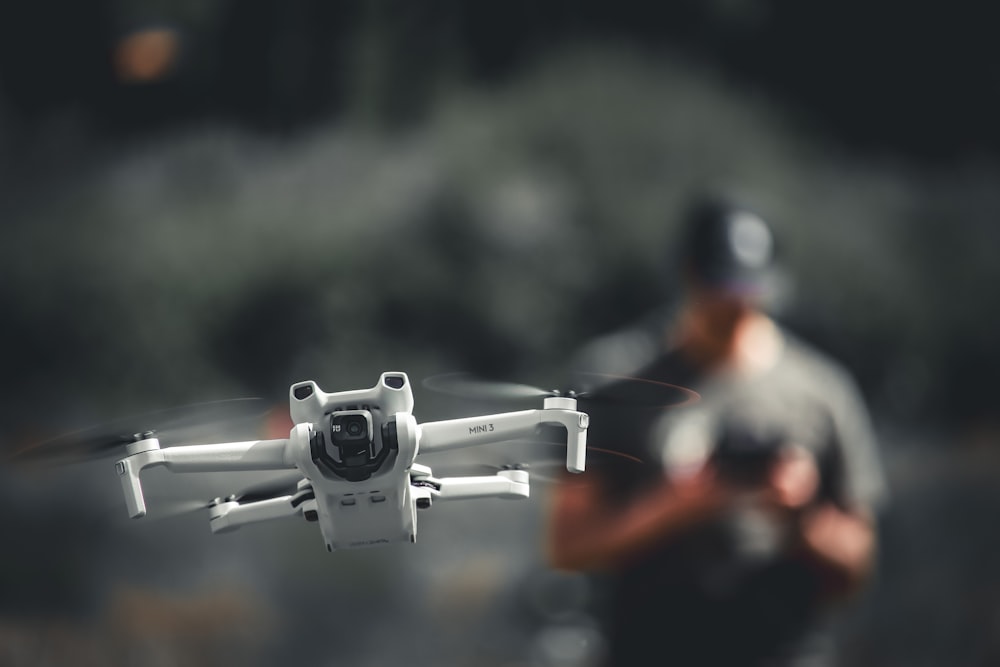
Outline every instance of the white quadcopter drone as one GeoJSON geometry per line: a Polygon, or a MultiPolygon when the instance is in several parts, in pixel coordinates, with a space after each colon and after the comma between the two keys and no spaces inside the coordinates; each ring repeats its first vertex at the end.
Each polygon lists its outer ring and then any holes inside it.
{"type": "Polygon", "coordinates": [[[403,372],[384,372],[372,389],[326,393],[313,381],[298,382],[289,388],[290,414],[294,424],[287,438],[161,448],[154,431],[138,434],[125,447],[127,455],[115,463],[131,518],[142,518],[147,512],[139,476],[144,469],[161,465],[173,472],[275,471],[295,470],[302,475],[294,491],[277,497],[241,502],[236,496],[215,500],[208,506],[211,530],[215,533],[232,531],[246,524],[295,516],[318,522],[328,551],[416,541],[416,508],[429,508],[434,501],[492,497],[516,499],[529,497],[529,473],[522,469],[504,469],[490,476],[434,477],[430,467],[414,462],[417,454],[530,438],[541,424],[566,427],[566,469],[577,474],[585,469],[588,414],[578,411],[575,396],[547,395],[541,408],[418,424],[412,413],[414,402],[409,379],[403,372]]]}

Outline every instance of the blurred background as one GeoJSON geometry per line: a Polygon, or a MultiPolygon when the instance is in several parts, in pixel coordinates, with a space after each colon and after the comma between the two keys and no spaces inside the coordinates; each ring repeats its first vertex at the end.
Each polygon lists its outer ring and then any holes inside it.
{"type": "MultiPolygon", "coordinates": [[[[580,345],[640,319],[678,294],[669,261],[679,210],[690,195],[716,185],[740,191],[777,228],[795,288],[780,321],[845,363],[860,381],[877,423],[892,496],[884,521],[879,576],[841,624],[839,642],[844,665],[992,665],[1000,661],[1000,536],[992,528],[1000,506],[994,378],[1000,370],[1000,261],[998,46],[985,9],[973,3],[746,0],[682,0],[670,3],[251,0],[13,0],[0,8],[0,441],[7,452],[34,440],[136,412],[204,400],[257,395],[283,408],[289,383],[314,378],[327,392],[373,386],[382,370],[405,370],[413,380],[453,370],[551,384],[580,345]]],[[[599,655],[601,639],[584,612],[591,592],[585,581],[546,570],[539,545],[547,492],[536,485],[530,502],[470,501],[422,513],[416,546],[327,554],[313,525],[281,522],[212,538],[203,515],[129,524],[110,461],[45,471],[0,470],[0,664],[269,665],[301,660],[323,665],[588,665],[599,655]]],[[[253,476],[173,478],[155,469],[147,492],[206,498],[233,492],[253,476]]],[[[484,406],[434,396],[416,387],[418,420],[473,414],[484,406]]]]}

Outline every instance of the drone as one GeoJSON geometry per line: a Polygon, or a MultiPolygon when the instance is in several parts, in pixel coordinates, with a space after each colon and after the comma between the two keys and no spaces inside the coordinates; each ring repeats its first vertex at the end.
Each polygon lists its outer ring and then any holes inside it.
{"type": "Polygon", "coordinates": [[[571,474],[585,471],[589,414],[577,410],[576,395],[545,395],[541,408],[421,423],[413,417],[414,395],[406,372],[383,372],[374,388],[326,393],[313,381],[296,382],[289,389],[290,414],[293,424],[287,438],[162,447],[154,430],[136,434],[125,445],[125,456],[114,463],[130,518],[140,519],[148,513],[141,483],[142,471],[159,466],[173,472],[295,471],[301,478],[290,492],[267,498],[236,497],[216,498],[207,506],[212,533],[228,533],[248,524],[293,517],[317,523],[328,552],[417,541],[417,510],[429,508],[434,502],[479,498],[525,499],[529,497],[529,472],[515,467],[484,476],[435,477],[430,467],[416,462],[416,455],[529,438],[542,426],[562,426],[566,433],[566,468],[571,474]]]}

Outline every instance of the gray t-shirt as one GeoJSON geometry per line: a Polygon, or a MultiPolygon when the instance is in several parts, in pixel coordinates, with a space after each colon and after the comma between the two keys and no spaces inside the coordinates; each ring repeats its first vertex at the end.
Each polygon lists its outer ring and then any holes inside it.
{"type": "MultiPolygon", "coordinates": [[[[736,467],[742,459],[753,460],[755,446],[764,451],[772,447],[797,446],[809,451],[822,467],[823,477],[822,499],[834,502],[845,509],[874,507],[882,502],[885,489],[873,432],[867,412],[854,383],[841,367],[789,334],[784,332],[784,347],[776,364],[767,370],[751,375],[723,374],[707,377],[690,376],[691,387],[700,393],[698,404],[676,410],[667,410],[654,424],[646,441],[640,445],[647,460],[659,462],[667,472],[682,473],[684,467],[695,466],[706,457],[732,457],[736,467]]],[[[668,355],[640,373],[649,375],[670,374],[670,366],[682,363],[668,355]]]]}
{"type": "MultiPolygon", "coordinates": [[[[752,485],[767,451],[794,444],[812,452],[822,474],[817,502],[832,502],[845,509],[875,508],[885,500],[885,486],[867,411],[853,381],[840,366],[784,331],[785,345],[774,367],[751,376],[703,375],[675,351],[668,352],[635,373],[638,377],[690,387],[702,395],[696,404],[674,409],[621,408],[591,410],[590,442],[593,446],[623,452],[644,462],[641,466],[621,456],[598,469],[609,503],[624,503],[650,485],[662,483],[663,475],[679,474],[705,457],[714,457],[720,469],[737,483],[752,485]]],[[[788,528],[750,506],[735,510],[662,546],[611,577],[608,622],[612,664],[647,665],[783,665],[820,664],[828,642],[822,627],[821,581],[816,571],[787,551],[788,528]]]]}

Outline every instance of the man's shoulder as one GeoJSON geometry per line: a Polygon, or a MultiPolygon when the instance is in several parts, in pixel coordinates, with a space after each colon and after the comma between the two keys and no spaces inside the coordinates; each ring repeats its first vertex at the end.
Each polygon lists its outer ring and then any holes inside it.
{"type": "Polygon", "coordinates": [[[785,345],[780,364],[786,374],[804,382],[817,385],[830,390],[852,392],[856,391],[855,382],[852,376],[845,366],[834,358],[792,332],[782,327],[781,330],[785,345]]]}

